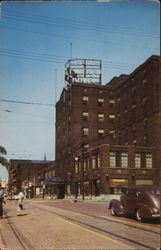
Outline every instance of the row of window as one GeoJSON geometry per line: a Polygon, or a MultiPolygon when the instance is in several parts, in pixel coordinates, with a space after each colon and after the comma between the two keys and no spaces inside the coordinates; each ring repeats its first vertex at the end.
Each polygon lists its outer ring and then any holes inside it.
{"type": "MultiPolygon", "coordinates": [[[[104,122],[105,117],[104,113],[99,113],[98,116],[98,121],[103,122],[104,122]]],[[[83,115],[83,120],[89,120],[89,112],[83,112],[82,117],[83,115]]],[[[114,120],[115,118],[115,114],[111,113],[110,115],[109,113],[109,118],[110,120],[114,120]]]]}
{"type": "MultiPolygon", "coordinates": [[[[83,136],[89,136],[89,128],[83,128],[82,130],[83,136]]],[[[103,136],[105,132],[104,129],[100,129],[102,128],[98,129],[98,135],[103,136]]],[[[114,136],[115,136],[115,130],[110,130],[109,133],[109,135],[114,136]]]]}
{"type": "MultiPolygon", "coordinates": [[[[110,167],[120,167],[127,168],[128,166],[128,153],[126,152],[120,154],[117,152],[110,152],[110,167]]],[[[145,154],[137,153],[135,155],[135,168],[152,168],[152,154],[150,153],[145,154]]]]}
{"type": "MultiPolygon", "coordinates": [[[[123,168],[128,168],[128,153],[126,152],[110,152],[110,167],[113,168],[118,168],[116,167],[123,168]]],[[[150,153],[136,153],[135,156],[135,168],[139,169],[140,168],[146,168],[151,169],[152,167],[152,154],[150,153]]],[[[100,163],[100,155],[98,154],[96,154],[92,156],[92,169],[95,169],[100,168],[101,164],[100,163]]],[[[90,168],[90,164],[89,157],[88,157],[84,159],[83,166],[83,171],[85,172],[89,170],[90,168]]],[[[80,173],[81,171],[81,162],[82,161],[78,160],[76,161],[75,162],[75,173],[80,173]]]]}
{"type": "MultiPolygon", "coordinates": [[[[89,103],[89,97],[87,96],[83,96],[83,104],[85,104],[85,105],[89,103]]],[[[104,103],[104,98],[99,98],[97,99],[98,105],[102,106],[104,103]]],[[[112,107],[113,107],[115,103],[115,99],[110,99],[109,102],[109,106],[112,107]]]]}

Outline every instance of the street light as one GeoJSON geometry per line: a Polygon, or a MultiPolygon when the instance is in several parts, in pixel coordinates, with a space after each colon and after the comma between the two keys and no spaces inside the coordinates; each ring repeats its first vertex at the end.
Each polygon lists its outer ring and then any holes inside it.
{"type": "Polygon", "coordinates": [[[71,172],[67,172],[67,194],[70,194],[71,196],[71,183],[72,173],[71,172]],[[68,189],[69,186],[69,191],[68,189]]]}

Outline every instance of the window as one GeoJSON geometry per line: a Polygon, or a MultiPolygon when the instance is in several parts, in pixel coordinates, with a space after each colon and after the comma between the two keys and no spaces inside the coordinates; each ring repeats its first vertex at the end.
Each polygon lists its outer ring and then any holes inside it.
{"type": "Polygon", "coordinates": [[[104,114],[98,114],[98,121],[103,122],[104,120],[104,114]]]}
{"type": "Polygon", "coordinates": [[[85,172],[89,170],[89,157],[88,157],[84,160],[83,167],[84,172],[85,172]]]}
{"type": "Polygon", "coordinates": [[[109,106],[110,108],[114,107],[115,101],[114,99],[110,99],[109,102],[109,106]]]}
{"type": "Polygon", "coordinates": [[[79,173],[80,171],[80,166],[81,168],[80,164],[80,160],[79,157],[76,157],[75,160],[75,173],[79,173]],[[76,160],[76,158],[77,158],[77,159],[76,160]]]}
{"type": "Polygon", "coordinates": [[[92,158],[92,169],[95,169],[96,167],[96,155],[93,155],[92,158]]]}
{"type": "Polygon", "coordinates": [[[83,104],[86,105],[87,105],[89,100],[88,97],[89,96],[83,96],[83,104]]]}
{"type": "Polygon", "coordinates": [[[100,157],[98,153],[96,155],[95,153],[92,157],[92,169],[100,168],[100,157]]]}
{"type": "Polygon", "coordinates": [[[150,154],[146,154],[146,168],[152,168],[152,154],[148,153],[150,154]]]}
{"type": "Polygon", "coordinates": [[[104,134],[104,129],[98,129],[98,134],[99,136],[103,136],[104,134]]]}
{"type": "Polygon", "coordinates": [[[114,152],[110,152],[110,167],[116,167],[116,153],[114,152]]]}
{"type": "Polygon", "coordinates": [[[98,105],[102,106],[104,103],[104,99],[102,98],[98,98],[98,105]]]}
{"type": "Polygon", "coordinates": [[[75,173],[78,173],[79,169],[78,167],[78,163],[76,161],[75,164],[75,173]]]}
{"type": "Polygon", "coordinates": [[[83,134],[84,136],[88,136],[89,134],[89,129],[87,128],[83,128],[83,134]]]}
{"type": "Polygon", "coordinates": [[[141,168],[141,154],[140,153],[136,153],[135,156],[135,168],[141,168]]]}
{"type": "Polygon", "coordinates": [[[115,104],[115,100],[114,99],[110,99],[109,102],[109,104],[115,104]]]}
{"type": "Polygon", "coordinates": [[[97,158],[97,167],[100,168],[100,155],[98,153],[97,158]]]}
{"type": "Polygon", "coordinates": [[[87,151],[89,148],[89,144],[85,144],[84,147],[84,151],[87,151]]]}
{"type": "Polygon", "coordinates": [[[114,121],[115,117],[115,114],[109,114],[109,117],[110,121],[114,121]]]}
{"type": "Polygon", "coordinates": [[[121,153],[121,167],[123,168],[127,168],[128,166],[128,153],[121,153]]]}
{"type": "Polygon", "coordinates": [[[86,121],[87,121],[89,117],[88,112],[83,112],[83,120],[86,121]]]}
{"type": "Polygon", "coordinates": [[[83,171],[86,172],[87,170],[87,163],[86,158],[83,163],[83,171]]]}
{"type": "Polygon", "coordinates": [[[115,130],[111,130],[110,129],[109,134],[111,138],[115,138],[115,130]]]}

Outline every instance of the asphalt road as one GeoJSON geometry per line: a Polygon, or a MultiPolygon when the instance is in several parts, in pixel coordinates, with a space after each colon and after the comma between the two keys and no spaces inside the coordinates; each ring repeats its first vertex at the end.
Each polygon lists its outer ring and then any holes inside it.
{"type": "Polygon", "coordinates": [[[24,205],[25,209],[21,217],[16,215],[17,205],[15,201],[8,201],[4,208],[5,210],[6,217],[0,221],[0,249],[32,249],[36,250],[41,249],[45,250],[48,249],[99,249],[97,250],[106,249],[160,249],[160,226],[159,221],[146,221],[143,223],[136,222],[134,218],[115,217],[111,216],[106,203],[86,202],[75,202],[67,200],[25,200],[24,205]]]}

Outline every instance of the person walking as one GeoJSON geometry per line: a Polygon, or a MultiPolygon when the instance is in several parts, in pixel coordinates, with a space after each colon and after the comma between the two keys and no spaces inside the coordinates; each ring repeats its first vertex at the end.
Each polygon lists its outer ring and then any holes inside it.
{"type": "Polygon", "coordinates": [[[0,219],[4,218],[3,217],[3,203],[5,203],[4,198],[4,190],[1,186],[0,191],[0,219]]]}
{"type": "Polygon", "coordinates": [[[19,216],[20,215],[22,210],[23,210],[23,205],[24,193],[22,189],[19,193],[18,198],[18,203],[17,216],[19,216]]]}

